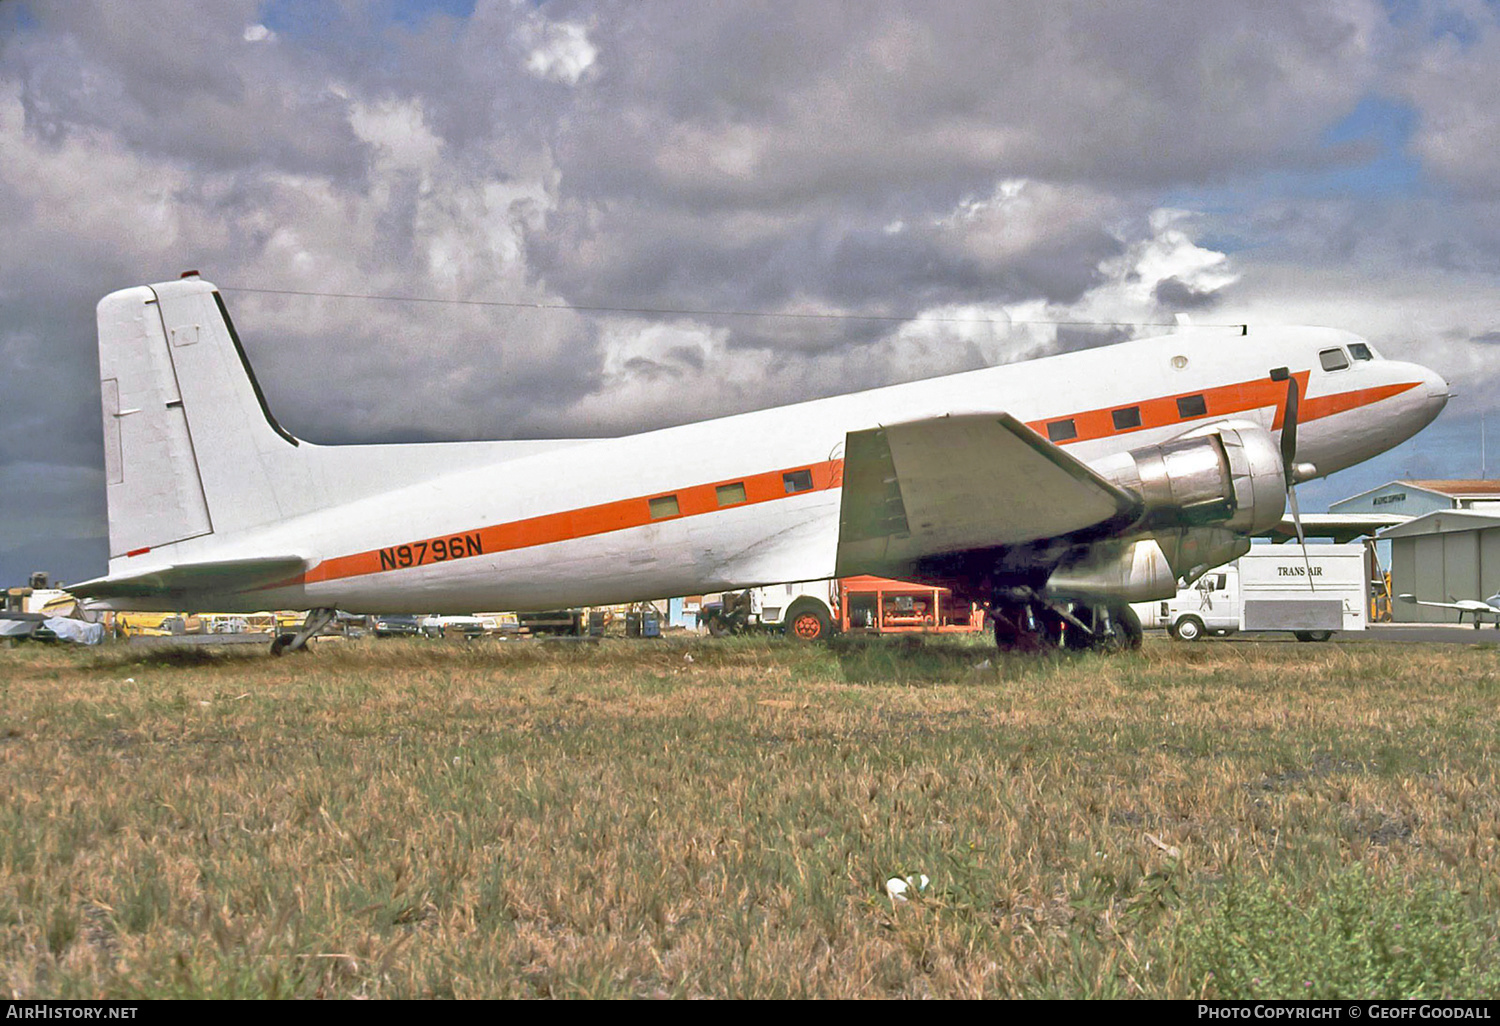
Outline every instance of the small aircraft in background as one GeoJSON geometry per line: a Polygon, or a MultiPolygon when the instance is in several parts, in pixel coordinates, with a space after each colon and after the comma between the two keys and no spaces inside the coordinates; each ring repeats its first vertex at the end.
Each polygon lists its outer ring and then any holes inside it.
{"type": "Polygon", "coordinates": [[[97,305],[110,556],[109,574],[71,589],[108,609],[312,610],[300,631],[277,638],[272,652],[298,649],[341,609],[431,614],[479,609],[558,609],[866,574],[948,588],[959,601],[984,604],[1001,648],[1138,646],[1141,628],[1128,603],[1173,597],[1180,584],[1249,551],[1250,538],[1279,524],[1289,506],[1301,538],[1294,484],[1357,464],[1405,441],[1437,417],[1451,394],[1443,378],[1422,366],[1383,358],[1357,335],[1331,328],[1247,327],[1239,338],[1195,330],[615,438],[327,446],[300,441],[271,415],[218,289],[189,271],[182,280],[115,291],[97,305]]]}
{"type": "Polygon", "coordinates": [[[1437,608],[1451,609],[1459,612],[1459,623],[1466,616],[1474,616],[1473,625],[1476,630],[1481,628],[1482,621],[1486,618],[1493,618],[1497,629],[1500,629],[1500,591],[1485,600],[1469,599],[1458,599],[1449,595],[1450,602],[1439,602],[1420,600],[1411,594],[1399,594],[1398,599],[1405,603],[1437,608]]]}

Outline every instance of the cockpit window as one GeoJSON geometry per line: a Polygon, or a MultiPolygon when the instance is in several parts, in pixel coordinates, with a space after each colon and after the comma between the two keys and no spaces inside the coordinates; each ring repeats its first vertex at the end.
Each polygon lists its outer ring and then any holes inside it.
{"type": "Polygon", "coordinates": [[[1353,359],[1357,361],[1369,361],[1374,359],[1374,355],[1368,345],[1364,343],[1351,343],[1348,347],[1349,352],[1353,359]]]}
{"type": "Polygon", "coordinates": [[[1335,371],[1345,369],[1349,366],[1349,362],[1343,350],[1339,348],[1322,350],[1319,355],[1322,368],[1326,371],[1335,371]]]}

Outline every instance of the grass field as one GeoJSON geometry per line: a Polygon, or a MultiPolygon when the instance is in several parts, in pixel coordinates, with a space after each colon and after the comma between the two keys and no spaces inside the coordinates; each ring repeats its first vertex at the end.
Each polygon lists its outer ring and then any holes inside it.
{"type": "Polygon", "coordinates": [[[1139,656],[1002,659],[990,647],[955,640],[807,647],[767,639],[603,644],[352,642],[274,661],[259,652],[0,649],[0,947],[6,991],[16,997],[274,997],[1493,996],[1500,992],[1499,655],[1489,647],[1149,642],[1139,656]],[[885,881],[907,873],[931,878],[920,896],[893,903],[885,881]]]}

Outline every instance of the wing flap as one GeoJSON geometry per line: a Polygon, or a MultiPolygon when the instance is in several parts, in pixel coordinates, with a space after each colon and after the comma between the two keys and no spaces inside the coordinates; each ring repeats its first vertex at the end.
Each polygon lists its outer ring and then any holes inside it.
{"type": "Polygon", "coordinates": [[[218,594],[238,592],[274,583],[295,576],[306,569],[309,561],[299,556],[277,556],[172,565],[130,575],[102,577],[71,586],[67,590],[78,597],[104,599],[127,598],[150,598],[172,594],[218,594]]]}
{"type": "Polygon", "coordinates": [[[1135,519],[1139,500],[1009,415],[991,413],[944,416],[849,433],[846,440],[837,573],[843,575],[911,563],[924,557],[1026,543],[1065,535],[1120,519],[1135,519]]]}

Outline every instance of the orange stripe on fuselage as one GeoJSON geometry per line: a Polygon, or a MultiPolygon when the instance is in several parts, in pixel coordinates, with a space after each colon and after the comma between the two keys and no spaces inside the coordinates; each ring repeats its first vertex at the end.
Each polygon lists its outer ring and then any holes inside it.
{"type": "MultiPolygon", "coordinates": [[[[1331,394],[1303,400],[1299,408],[1299,420],[1306,422],[1334,415],[1379,402],[1418,387],[1421,382],[1409,382],[1331,394]]],[[[1281,427],[1279,414],[1276,427],[1281,427]]]]}
{"type": "MultiPolygon", "coordinates": [[[[640,496],[417,541],[324,560],[300,576],[267,587],[271,588],[343,579],[572,540],[787,498],[794,493],[787,492],[782,475],[804,469],[811,473],[814,492],[842,486],[843,460],[829,461],[640,496]],[[650,500],[675,494],[680,513],[667,517],[651,517],[650,500]],[[746,501],[723,507],[718,504],[717,488],[742,483],[746,492],[746,501]],[[392,567],[389,553],[402,548],[410,550],[411,564],[392,567]],[[463,555],[435,559],[435,547],[441,543],[445,555],[454,540],[463,555]],[[476,535],[480,552],[473,552],[467,540],[476,535]]],[[[1027,426],[1045,437],[1047,424],[1072,418],[1078,437],[1059,443],[1064,445],[1190,422],[1227,418],[1270,406],[1278,407],[1272,430],[1280,429],[1286,393],[1286,383],[1264,379],[1193,391],[1028,422],[1027,426]],[[1132,429],[1115,429],[1112,412],[1138,405],[1142,424],[1132,429]],[[1177,400],[1202,394],[1207,412],[1197,417],[1181,417],[1177,400]]],[[[1418,386],[1416,382],[1375,387],[1302,400],[1299,420],[1308,422],[1380,401],[1418,386]]],[[[1294,374],[1304,396],[1310,371],[1294,374]]]]}
{"type": "Polygon", "coordinates": [[[587,537],[767,502],[841,486],[842,460],[817,463],[627,499],[446,535],[325,560],[287,584],[319,582],[452,561],[446,554],[454,539],[467,558],[587,537]],[[675,495],[680,512],[673,516],[652,517],[650,500],[675,495]],[[808,470],[813,488],[788,493],[783,475],[808,470]],[[720,506],[717,492],[720,487],[741,484],[745,490],[745,501],[720,506]],[[392,567],[390,560],[391,549],[407,549],[402,557],[413,561],[392,567]],[[472,552],[467,541],[477,534],[479,552],[472,552]],[[443,558],[436,558],[437,546],[442,546],[443,558]],[[383,563],[382,551],[389,554],[383,563]]]}
{"type": "MultiPolygon", "coordinates": [[[[1059,417],[1055,416],[1028,422],[1027,426],[1047,438],[1047,425],[1065,420],[1073,420],[1077,436],[1054,444],[1065,445],[1196,421],[1220,419],[1274,406],[1276,411],[1271,430],[1281,430],[1288,386],[1284,382],[1265,379],[1191,391],[1133,403],[1125,403],[1059,417]],[[1136,428],[1116,429],[1113,422],[1113,412],[1139,407],[1141,423],[1136,428]],[[1179,415],[1178,400],[1202,395],[1206,412],[1193,418],[1179,415]]],[[[1295,373],[1300,395],[1299,421],[1305,423],[1378,402],[1417,387],[1417,382],[1386,385],[1310,398],[1306,397],[1310,371],[1295,373]]]]}

